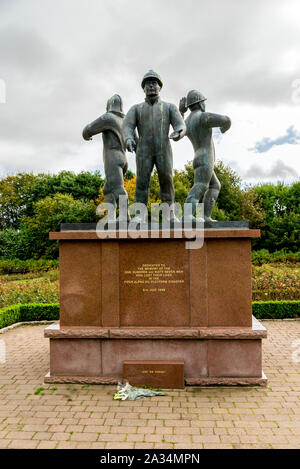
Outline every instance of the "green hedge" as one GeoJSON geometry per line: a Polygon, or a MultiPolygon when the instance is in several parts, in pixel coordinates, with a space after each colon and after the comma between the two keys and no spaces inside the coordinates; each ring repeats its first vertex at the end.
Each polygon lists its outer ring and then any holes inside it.
{"type": "Polygon", "coordinates": [[[253,301],[252,304],[253,315],[258,319],[274,319],[295,318],[300,317],[300,301],[253,301]]]}
{"type": "Polygon", "coordinates": [[[0,328],[6,327],[13,324],[17,322],[31,321],[54,320],[59,320],[59,304],[57,303],[45,304],[47,303],[31,303],[29,304],[21,304],[9,306],[4,308],[0,309],[0,328]]]}
{"type": "Polygon", "coordinates": [[[292,264],[296,264],[300,262],[300,252],[287,252],[283,249],[280,251],[276,251],[271,253],[266,249],[262,249],[257,251],[252,250],[252,264],[256,266],[260,266],[266,264],[275,263],[292,264]]]}
{"type": "MultiPolygon", "coordinates": [[[[18,322],[30,321],[53,320],[59,320],[59,303],[53,303],[49,304],[41,303],[31,303],[29,304],[19,304],[10,306],[0,309],[0,329],[18,322]]],[[[258,319],[274,319],[295,318],[300,317],[300,301],[256,301],[252,303],[253,309],[253,315],[258,319]]]]}
{"type": "Polygon", "coordinates": [[[10,274],[34,272],[44,272],[56,268],[60,265],[58,260],[50,260],[41,258],[36,260],[34,259],[23,260],[17,259],[6,259],[0,258],[0,275],[6,274],[10,274]]]}

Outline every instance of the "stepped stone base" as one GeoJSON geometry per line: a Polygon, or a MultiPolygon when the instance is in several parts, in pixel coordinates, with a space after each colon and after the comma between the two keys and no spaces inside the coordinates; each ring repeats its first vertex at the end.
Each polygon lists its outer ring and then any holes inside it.
{"type": "Polygon", "coordinates": [[[194,386],[203,385],[266,385],[266,379],[262,374],[262,353],[261,346],[262,340],[266,335],[266,330],[254,317],[252,328],[161,328],[88,328],[80,327],[68,328],[60,327],[59,324],[51,325],[45,329],[45,337],[50,338],[50,365],[51,373],[45,377],[45,383],[60,382],[114,384],[123,380],[123,363],[128,360],[142,360],[146,362],[155,360],[184,361],[184,374],[185,384],[194,386]]]}
{"type": "MultiPolygon", "coordinates": [[[[259,236],[259,230],[249,229],[247,224],[240,222],[231,222],[226,225],[218,223],[210,228],[185,230],[156,231],[139,230],[135,237],[125,230],[106,230],[103,237],[89,226],[63,226],[61,232],[50,233],[50,239],[59,240],[60,264],[60,324],[46,328],[44,336],[50,339],[50,374],[46,376],[45,382],[61,382],[114,384],[123,379],[123,362],[135,360],[146,362],[161,360],[172,362],[184,361],[184,379],[186,385],[254,385],[265,384],[266,380],[262,373],[262,340],[266,335],[266,329],[252,317],[251,289],[251,239],[259,236]]],[[[161,382],[159,387],[167,386],[167,382],[161,382]]]]}

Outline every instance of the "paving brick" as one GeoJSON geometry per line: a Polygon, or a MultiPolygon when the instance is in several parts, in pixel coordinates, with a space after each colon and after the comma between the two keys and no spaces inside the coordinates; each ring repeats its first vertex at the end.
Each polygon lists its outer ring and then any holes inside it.
{"type": "Polygon", "coordinates": [[[99,442],[92,442],[91,445],[91,449],[104,449],[106,444],[108,443],[104,442],[101,442],[97,441],[99,442]]]}
{"type": "Polygon", "coordinates": [[[56,449],[76,449],[78,444],[77,442],[65,441],[59,441],[57,446],[56,449]]]}
{"type": "Polygon", "coordinates": [[[200,428],[188,427],[174,426],[174,434],[177,435],[184,435],[182,434],[191,435],[199,435],[200,433],[200,428]]]}
{"type": "Polygon", "coordinates": [[[193,443],[220,443],[220,437],[217,435],[203,435],[197,436],[199,435],[193,435],[192,438],[193,443]]]}
{"type": "Polygon", "coordinates": [[[157,449],[172,449],[174,448],[174,444],[170,443],[154,443],[154,448],[157,449]]]}
{"type": "Polygon", "coordinates": [[[65,441],[69,439],[70,438],[70,434],[66,433],[54,432],[51,438],[51,440],[56,441],[65,441]]]}
{"type": "Polygon", "coordinates": [[[0,449],[6,449],[10,443],[10,440],[4,440],[0,439],[0,449]]]}
{"type": "Polygon", "coordinates": [[[125,434],[123,435],[117,434],[101,433],[99,436],[98,441],[102,441],[113,442],[111,441],[120,442],[125,441],[125,434]]]}
{"type": "Polygon", "coordinates": [[[12,431],[7,434],[6,438],[12,440],[31,440],[34,434],[34,432],[14,431],[12,431]]]}
{"type": "Polygon", "coordinates": [[[219,444],[208,443],[204,443],[203,446],[204,449],[233,449],[233,445],[231,444],[217,443],[219,444]]]}
{"type": "Polygon", "coordinates": [[[121,424],[121,419],[117,419],[105,418],[104,421],[104,425],[109,426],[120,426],[121,424]]]}
{"type": "Polygon", "coordinates": [[[137,449],[153,449],[154,447],[154,443],[148,442],[150,443],[144,443],[138,442],[134,444],[134,448],[137,449]]]}
{"type": "Polygon", "coordinates": [[[63,423],[65,424],[72,425],[81,425],[85,426],[96,425],[100,425],[100,426],[104,424],[105,420],[104,418],[90,418],[88,419],[64,419],[63,423]]]}
{"type": "Polygon", "coordinates": [[[34,434],[33,439],[36,440],[45,441],[49,440],[52,436],[52,433],[50,432],[38,432],[34,434]]]}
{"type": "Polygon", "coordinates": [[[99,436],[96,432],[92,433],[79,433],[75,432],[71,435],[70,436],[70,441],[76,441],[80,442],[85,441],[97,441],[99,436]]]}
{"type": "Polygon", "coordinates": [[[111,433],[124,434],[124,430],[127,434],[135,434],[138,432],[136,431],[143,432],[144,427],[130,426],[125,426],[127,427],[121,426],[119,427],[112,427],[111,429],[111,433]]]}
{"type": "Polygon", "coordinates": [[[55,449],[55,448],[58,444],[58,442],[52,441],[40,441],[37,447],[37,449],[55,449]]]}
{"type": "Polygon", "coordinates": [[[39,441],[35,440],[14,440],[9,444],[8,448],[11,449],[36,449],[39,443],[39,441]]]}
{"type": "Polygon", "coordinates": [[[135,446],[134,442],[107,442],[105,448],[106,449],[133,449],[135,446]]]}
{"type": "Polygon", "coordinates": [[[142,442],[146,441],[145,439],[145,435],[141,433],[136,434],[130,433],[132,434],[127,434],[126,441],[131,442],[142,442]]]}
{"type": "Polygon", "coordinates": [[[175,427],[169,427],[157,426],[159,427],[155,427],[155,434],[169,435],[173,434],[173,428],[175,427]]]}
{"type": "Polygon", "coordinates": [[[60,430],[58,431],[62,431],[67,433],[74,432],[80,433],[83,432],[84,426],[85,425],[67,425],[64,430],[60,430]]]}

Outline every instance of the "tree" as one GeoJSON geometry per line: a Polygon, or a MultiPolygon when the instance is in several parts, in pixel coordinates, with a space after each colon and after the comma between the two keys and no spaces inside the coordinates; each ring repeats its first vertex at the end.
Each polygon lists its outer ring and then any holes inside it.
{"type": "Polygon", "coordinates": [[[33,217],[24,217],[22,220],[21,231],[24,229],[28,231],[32,242],[32,257],[37,258],[41,257],[52,258],[56,258],[58,254],[58,248],[57,243],[49,240],[49,232],[54,231],[59,231],[61,223],[84,223],[97,221],[96,215],[91,203],[83,200],[75,200],[72,195],[56,193],[53,197],[49,196],[35,203],[33,208],[34,212],[33,217]]]}
{"type": "Polygon", "coordinates": [[[22,217],[25,214],[32,191],[32,187],[36,177],[31,173],[19,173],[13,176],[7,176],[6,178],[0,179],[0,229],[3,230],[13,227],[18,228],[22,217]]]}
{"type": "Polygon", "coordinates": [[[272,252],[283,248],[295,252],[299,249],[299,239],[300,217],[299,213],[300,195],[300,183],[298,182],[291,185],[284,185],[282,182],[276,185],[270,184],[262,184],[253,188],[260,197],[262,201],[262,205],[266,214],[266,220],[261,239],[256,242],[256,249],[267,249],[272,252]]]}
{"type": "Polygon", "coordinates": [[[37,175],[23,173],[19,173],[13,176],[9,176],[0,180],[0,229],[5,229],[9,227],[19,228],[22,216],[33,216],[34,210],[34,204],[38,201],[48,196],[52,196],[57,193],[66,194],[71,194],[75,200],[83,200],[88,201],[97,199],[99,188],[103,186],[104,180],[99,172],[91,173],[86,171],[78,174],[68,171],[62,171],[56,175],[41,173],[37,175]]]}

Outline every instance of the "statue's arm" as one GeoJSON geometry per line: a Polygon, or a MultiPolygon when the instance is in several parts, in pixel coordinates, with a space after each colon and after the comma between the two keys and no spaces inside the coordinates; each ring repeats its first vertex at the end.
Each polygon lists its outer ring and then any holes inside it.
{"type": "Polygon", "coordinates": [[[135,151],[136,147],[136,134],[135,130],[137,125],[137,111],[136,106],[132,106],[128,112],[124,119],[123,126],[123,136],[125,144],[127,150],[131,152],[135,151]]]}
{"type": "Polygon", "coordinates": [[[86,126],[83,130],[82,134],[84,139],[87,140],[91,140],[92,136],[98,134],[104,130],[107,123],[107,121],[104,116],[100,116],[100,117],[86,126]]]}
{"type": "Polygon", "coordinates": [[[184,97],[180,99],[179,106],[179,110],[182,117],[184,118],[184,114],[186,113],[188,108],[187,107],[187,102],[186,97],[184,97]]]}
{"type": "Polygon", "coordinates": [[[222,133],[225,133],[231,126],[231,121],[229,117],[228,116],[216,114],[206,112],[201,114],[201,123],[208,128],[219,127],[222,133]]]}
{"type": "Polygon", "coordinates": [[[171,103],[170,108],[170,122],[174,130],[174,131],[169,137],[169,138],[175,140],[173,141],[177,141],[179,140],[185,135],[186,131],[186,126],[182,116],[179,111],[177,107],[171,103]]]}

